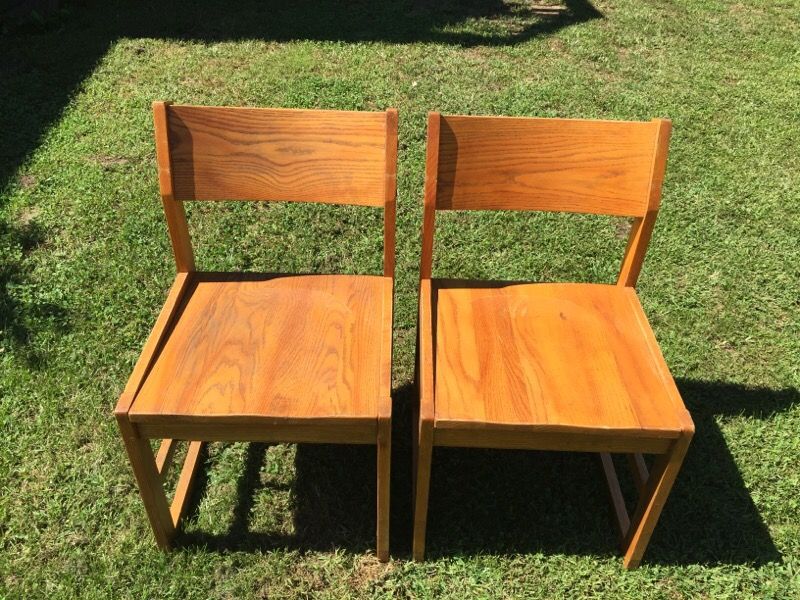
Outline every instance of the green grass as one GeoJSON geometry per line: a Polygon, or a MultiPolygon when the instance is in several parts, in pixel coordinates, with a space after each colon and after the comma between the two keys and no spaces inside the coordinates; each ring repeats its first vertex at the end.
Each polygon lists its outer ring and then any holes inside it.
{"type": "MultiPolygon", "coordinates": [[[[800,1],[734,2],[696,0],[570,0],[568,14],[551,20],[529,12],[523,1],[244,2],[232,3],[76,3],[51,18],[0,37],[0,482],[0,598],[466,597],[800,598],[800,130],[800,1]],[[588,455],[437,449],[434,460],[427,563],[410,563],[409,421],[426,111],[457,113],[636,119],[669,116],[675,123],[663,205],[639,289],[664,353],[698,428],[686,462],[640,570],[621,571],[599,469],[588,455]],[[392,561],[384,566],[374,560],[374,455],[368,447],[212,445],[179,549],[163,555],[155,547],[111,411],[164,299],[174,268],[157,190],[150,104],[155,98],[202,104],[400,110],[398,269],[395,333],[392,561]]],[[[380,213],[370,210],[289,204],[191,205],[189,217],[201,269],[379,272],[380,213]]],[[[612,281],[624,245],[624,222],[571,215],[478,213],[446,215],[439,223],[437,274],[475,277],[612,281]]]]}

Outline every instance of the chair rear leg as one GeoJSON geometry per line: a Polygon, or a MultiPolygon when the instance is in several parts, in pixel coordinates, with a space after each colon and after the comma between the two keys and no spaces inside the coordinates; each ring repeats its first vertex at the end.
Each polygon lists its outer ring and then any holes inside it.
{"type": "Polygon", "coordinates": [[[433,442],[433,429],[430,423],[420,422],[417,437],[416,458],[415,471],[413,475],[415,480],[414,491],[414,526],[412,555],[414,560],[419,561],[424,560],[427,518],[433,442]]]}
{"type": "Polygon", "coordinates": [[[126,414],[119,414],[117,418],[124,442],[138,485],[141,496],[158,546],[164,550],[168,549],[175,534],[175,528],[170,512],[170,508],[162,484],[152,449],[148,440],[139,436],[135,426],[129,420],[126,414]]]}
{"type": "Polygon", "coordinates": [[[377,456],[377,557],[382,562],[387,562],[389,558],[390,495],[391,457],[391,419],[379,419],[378,424],[377,456]]]}
{"type": "Polygon", "coordinates": [[[635,512],[631,520],[631,525],[623,543],[624,553],[624,568],[629,569],[638,567],[642,558],[684,459],[692,436],[691,433],[686,433],[674,441],[668,452],[658,457],[650,473],[646,484],[641,495],[635,512]]]}

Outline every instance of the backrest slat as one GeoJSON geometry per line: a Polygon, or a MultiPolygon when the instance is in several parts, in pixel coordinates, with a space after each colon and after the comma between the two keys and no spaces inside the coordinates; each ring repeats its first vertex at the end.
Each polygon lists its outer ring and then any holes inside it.
{"type": "Polygon", "coordinates": [[[386,113],[219,107],[168,105],[167,116],[173,191],[175,200],[249,200],[304,201],[384,207],[385,185],[386,113]]]}
{"type": "Polygon", "coordinates": [[[494,209],[559,211],[639,217],[647,213],[655,148],[659,122],[635,122],[499,117],[442,116],[438,158],[437,209],[494,209]]]}
{"type": "Polygon", "coordinates": [[[432,111],[428,117],[428,127],[420,279],[432,278],[435,217],[436,210],[542,210],[633,217],[634,221],[617,282],[621,286],[635,287],[659,209],[672,123],[665,119],[641,122],[470,116],[444,116],[432,111]]]}
{"type": "Polygon", "coordinates": [[[395,278],[397,141],[398,115],[396,108],[380,112],[330,111],[187,106],[157,101],[153,105],[160,192],[177,266],[178,272],[193,272],[196,268],[183,201],[214,200],[294,201],[381,207],[384,212],[384,276],[395,278]]]}

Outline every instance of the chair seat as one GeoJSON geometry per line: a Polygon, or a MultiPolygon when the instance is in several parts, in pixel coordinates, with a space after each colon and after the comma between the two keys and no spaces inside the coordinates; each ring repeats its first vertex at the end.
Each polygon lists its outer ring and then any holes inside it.
{"type": "Polygon", "coordinates": [[[501,428],[548,432],[627,433],[636,436],[674,438],[691,422],[633,288],[592,284],[514,284],[436,280],[432,282],[433,308],[436,318],[435,341],[435,428],[501,428]]]}
{"type": "Polygon", "coordinates": [[[129,411],[131,421],[143,423],[247,423],[296,421],[300,423],[363,421],[374,429],[379,403],[382,373],[387,373],[390,356],[381,356],[383,315],[392,309],[384,304],[386,285],[391,289],[391,278],[376,276],[319,275],[256,275],[196,273],[173,324],[129,411]]]}

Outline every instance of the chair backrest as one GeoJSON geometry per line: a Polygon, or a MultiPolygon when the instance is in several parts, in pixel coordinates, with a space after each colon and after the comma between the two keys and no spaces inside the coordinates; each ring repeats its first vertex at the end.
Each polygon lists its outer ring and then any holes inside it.
{"type": "Polygon", "coordinates": [[[431,277],[435,210],[545,210],[633,217],[634,221],[618,284],[635,286],[660,202],[671,124],[668,120],[658,119],[648,122],[636,122],[476,116],[443,116],[429,113],[421,278],[431,277]]]}
{"type": "Polygon", "coordinates": [[[397,111],[391,108],[385,112],[360,112],[192,106],[155,102],[153,106],[160,188],[179,271],[194,271],[194,263],[182,201],[214,200],[294,201],[384,207],[384,274],[394,276],[396,203],[397,111]]]}

